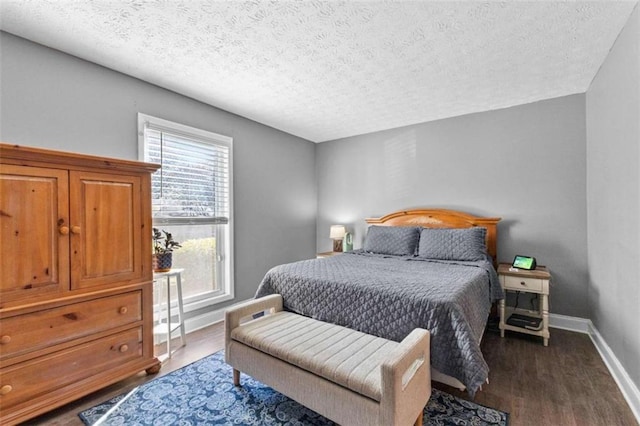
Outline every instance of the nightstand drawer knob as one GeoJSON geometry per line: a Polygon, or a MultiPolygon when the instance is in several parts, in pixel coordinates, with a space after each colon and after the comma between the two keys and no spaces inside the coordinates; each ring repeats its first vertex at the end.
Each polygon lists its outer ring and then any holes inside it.
{"type": "Polygon", "coordinates": [[[122,314],[126,314],[128,312],[128,308],[125,306],[121,307],[120,306],[119,313],[122,314]]]}
{"type": "Polygon", "coordinates": [[[12,389],[13,389],[11,385],[5,385],[0,388],[0,395],[6,395],[12,391],[12,389]]]}
{"type": "Polygon", "coordinates": [[[522,281],[519,283],[523,286],[526,286],[526,283],[523,281],[522,281]]]}
{"type": "Polygon", "coordinates": [[[124,344],[121,346],[120,346],[119,350],[122,354],[123,353],[129,350],[128,345],[124,344]]]}
{"type": "Polygon", "coordinates": [[[7,335],[2,335],[4,336],[0,337],[0,344],[7,344],[11,342],[11,336],[7,335]]]}

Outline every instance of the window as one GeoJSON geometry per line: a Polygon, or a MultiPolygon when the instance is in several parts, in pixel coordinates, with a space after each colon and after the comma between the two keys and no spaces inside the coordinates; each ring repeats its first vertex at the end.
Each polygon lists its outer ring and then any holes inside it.
{"type": "Polygon", "coordinates": [[[173,267],[185,269],[182,275],[185,309],[189,311],[233,298],[233,285],[232,232],[233,228],[232,179],[232,138],[190,127],[138,113],[139,141],[139,157],[145,161],[161,164],[161,168],[152,175],[152,200],[153,226],[170,232],[183,247],[173,252],[173,267]]]}

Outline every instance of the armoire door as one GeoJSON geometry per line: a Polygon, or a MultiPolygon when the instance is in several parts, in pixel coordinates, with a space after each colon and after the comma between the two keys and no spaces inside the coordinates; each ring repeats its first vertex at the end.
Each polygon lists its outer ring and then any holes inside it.
{"type": "Polygon", "coordinates": [[[2,164],[0,168],[0,269],[2,276],[0,283],[0,298],[3,304],[15,300],[22,300],[43,294],[60,293],[69,290],[69,228],[68,172],[64,170],[2,164]]]}
{"type": "MultiPolygon", "coordinates": [[[[71,171],[70,176],[71,261],[72,266],[71,285],[73,289],[78,289],[130,281],[134,282],[141,279],[142,275],[141,230],[142,225],[141,214],[141,178],[137,176],[71,171]]],[[[148,230],[149,238],[152,230],[148,230]]]]}

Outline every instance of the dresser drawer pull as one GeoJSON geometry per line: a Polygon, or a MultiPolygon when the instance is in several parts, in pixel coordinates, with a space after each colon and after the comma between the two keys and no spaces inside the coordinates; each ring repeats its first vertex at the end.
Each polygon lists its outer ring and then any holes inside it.
{"type": "Polygon", "coordinates": [[[7,344],[11,342],[11,336],[7,335],[2,335],[4,336],[0,337],[0,344],[7,344]]]}
{"type": "Polygon", "coordinates": [[[126,314],[128,312],[128,308],[125,306],[119,308],[119,313],[122,314],[126,314]]]}
{"type": "Polygon", "coordinates": [[[526,282],[522,281],[519,283],[523,286],[526,286],[526,282]]]}
{"type": "Polygon", "coordinates": [[[0,395],[6,395],[12,391],[12,389],[13,389],[11,385],[5,385],[0,388],[0,395]]]}
{"type": "Polygon", "coordinates": [[[123,353],[129,350],[128,345],[124,344],[120,346],[119,350],[122,354],[123,353]]]}

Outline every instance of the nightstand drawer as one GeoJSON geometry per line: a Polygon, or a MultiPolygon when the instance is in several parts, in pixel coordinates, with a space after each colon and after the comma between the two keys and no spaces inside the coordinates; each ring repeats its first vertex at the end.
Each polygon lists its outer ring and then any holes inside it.
{"type": "Polygon", "coordinates": [[[535,278],[528,278],[512,276],[504,276],[504,288],[510,290],[522,291],[543,292],[543,280],[535,278]]]}

